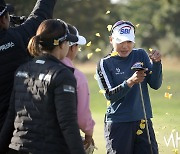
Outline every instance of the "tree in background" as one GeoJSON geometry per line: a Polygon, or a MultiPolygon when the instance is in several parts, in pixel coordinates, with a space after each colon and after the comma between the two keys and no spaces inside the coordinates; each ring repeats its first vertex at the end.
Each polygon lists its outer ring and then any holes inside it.
{"type": "MultiPolygon", "coordinates": [[[[106,55],[111,49],[108,38],[107,36],[111,34],[107,29],[107,25],[112,25],[115,21],[120,20],[128,20],[132,22],[138,26],[136,32],[136,47],[142,47],[148,50],[148,48],[156,48],[162,51],[164,55],[173,55],[180,56],[180,28],[180,0],[159,0],[155,1],[149,0],[120,0],[119,3],[112,4],[110,0],[61,0],[57,2],[54,13],[54,17],[62,19],[69,23],[76,26],[80,31],[80,33],[86,37],[88,42],[90,41],[92,42],[91,46],[82,48],[83,52],[78,55],[81,61],[87,60],[87,53],[94,53],[92,60],[93,59],[106,55]],[[97,48],[101,49],[101,52],[94,52],[97,48]],[[100,34],[100,36],[95,36],[96,32],[100,34]],[[109,10],[109,14],[105,13],[109,10]]],[[[36,0],[6,0],[7,4],[8,3],[14,4],[16,11],[16,15],[22,15],[27,16],[32,8],[36,0]]]]}
{"type": "Polygon", "coordinates": [[[164,55],[176,55],[180,56],[180,51],[179,53],[180,47],[180,28],[179,30],[180,24],[180,1],[178,0],[159,0],[155,1],[147,0],[141,1],[143,0],[129,0],[127,3],[123,4],[119,3],[116,7],[119,12],[119,18],[132,21],[135,25],[137,24],[139,25],[136,32],[137,32],[136,39],[137,37],[137,46],[141,46],[147,49],[150,48],[157,48],[162,51],[164,55]]]}

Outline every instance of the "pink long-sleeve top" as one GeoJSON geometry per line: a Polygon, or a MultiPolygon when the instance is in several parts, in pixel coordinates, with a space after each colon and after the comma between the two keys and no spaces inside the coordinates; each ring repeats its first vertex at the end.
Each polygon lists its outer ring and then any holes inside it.
{"type": "Polygon", "coordinates": [[[87,135],[91,135],[93,134],[93,130],[95,123],[93,119],[92,118],[90,109],[89,104],[89,93],[88,82],[85,76],[82,72],[75,68],[72,62],[69,58],[65,57],[61,62],[70,67],[74,68],[74,75],[76,79],[77,83],[77,101],[78,101],[77,105],[77,109],[78,123],[79,127],[83,133],[84,132],[87,135]]]}

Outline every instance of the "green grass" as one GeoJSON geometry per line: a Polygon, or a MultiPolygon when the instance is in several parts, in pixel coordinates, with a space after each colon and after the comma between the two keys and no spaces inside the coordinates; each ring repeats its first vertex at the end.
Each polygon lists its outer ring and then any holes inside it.
{"type": "MultiPolygon", "coordinates": [[[[179,145],[178,149],[180,153],[180,81],[179,83],[180,77],[180,70],[177,69],[172,71],[166,70],[163,71],[163,83],[162,87],[158,90],[153,90],[149,88],[151,99],[153,111],[154,118],[152,119],[154,124],[154,127],[158,144],[159,146],[159,153],[162,154],[170,154],[175,152],[171,151],[174,149],[172,145],[172,140],[167,148],[166,143],[165,145],[164,135],[168,141],[169,138],[171,133],[172,132],[174,136],[174,139],[176,139],[176,133],[179,133],[179,139],[178,141],[179,145]],[[172,98],[170,99],[164,97],[165,92],[173,93],[172,94],[172,98]],[[171,86],[171,89],[167,89],[167,86],[171,86]]],[[[95,127],[94,134],[95,143],[98,149],[98,150],[95,151],[95,154],[106,154],[105,150],[104,129],[104,124],[103,122],[104,118],[104,114],[106,110],[106,101],[103,95],[99,93],[99,88],[97,84],[97,82],[94,78],[94,74],[86,74],[86,75],[88,79],[90,91],[91,109],[92,115],[96,123],[95,127]]]]}

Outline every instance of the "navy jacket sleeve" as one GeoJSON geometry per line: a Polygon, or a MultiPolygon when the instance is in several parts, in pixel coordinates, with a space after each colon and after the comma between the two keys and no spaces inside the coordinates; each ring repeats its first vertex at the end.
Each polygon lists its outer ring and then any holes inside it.
{"type": "Polygon", "coordinates": [[[101,60],[98,64],[97,69],[97,74],[98,78],[97,78],[99,86],[101,89],[105,90],[105,93],[106,99],[110,100],[111,102],[115,102],[119,100],[120,99],[121,99],[129,92],[130,88],[131,87],[128,87],[126,80],[122,83],[117,86],[114,86],[113,84],[113,80],[109,71],[107,68],[106,64],[102,58],[101,60]]]}
{"type": "Polygon", "coordinates": [[[150,87],[156,90],[159,89],[162,83],[162,66],[161,61],[159,62],[151,62],[151,61],[148,56],[146,52],[145,51],[143,52],[144,56],[145,67],[147,67],[148,68],[147,81],[150,87]]]}
{"type": "Polygon", "coordinates": [[[64,70],[64,71],[59,77],[57,74],[56,81],[58,81],[55,85],[55,104],[57,117],[59,125],[63,133],[63,135],[70,150],[70,153],[75,154],[85,154],[83,147],[82,140],[80,136],[79,127],[78,128],[77,118],[77,114],[76,99],[77,101],[76,94],[76,82],[74,77],[68,71],[70,70],[64,70]],[[59,81],[60,78],[61,80],[63,75],[63,79],[62,81],[59,81]]]}
{"type": "Polygon", "coordinates": [[[31,37],[34,36],[38,27],[42,21],[47,19],[52,18],[53,14],[54,7],[57,0],[38,0],[33,10],[26,21],[21,25],[14,28],[21,36],[23,39],[25,45],[26,47],[31,37]]]}

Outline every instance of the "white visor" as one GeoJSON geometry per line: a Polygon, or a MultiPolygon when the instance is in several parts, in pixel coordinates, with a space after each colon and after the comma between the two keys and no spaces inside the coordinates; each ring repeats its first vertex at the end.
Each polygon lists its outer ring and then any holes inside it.
{"type": "Polygon", "coordinates": [[[80,35],[79,34],[78,30],[73,26],[73,27],[76,31],[76,35],[78,39],[78,41],[76,42],[69,42],[70,47],[71,46],[75,44],[81,45],[85,45],[86,43],[86,38],[80,35]]]}
{"type": "Polygon", "coordinates": [[[113,31],[112,36],[113,40],[117,43],[121,43],[126,41],[130,41],[135,43],[135,39],[134,28],[131,26],[127,24],[123,24],[121,25],[120,25],[114,28],[113,31]]]}

